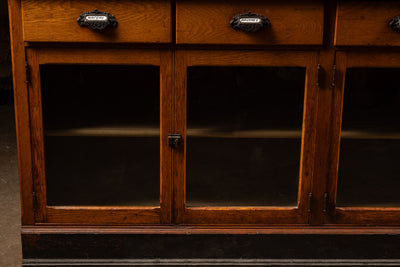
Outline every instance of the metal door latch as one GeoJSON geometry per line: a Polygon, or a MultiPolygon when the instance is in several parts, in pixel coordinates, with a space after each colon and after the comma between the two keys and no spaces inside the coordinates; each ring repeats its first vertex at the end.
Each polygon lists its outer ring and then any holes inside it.
{"type": "Polygon", "coordinates": [[[173,148],[175,148],[179,147],[182,143],[182,136],[179,134],[169,134],[168,137],[168,145],[173,148]]]}

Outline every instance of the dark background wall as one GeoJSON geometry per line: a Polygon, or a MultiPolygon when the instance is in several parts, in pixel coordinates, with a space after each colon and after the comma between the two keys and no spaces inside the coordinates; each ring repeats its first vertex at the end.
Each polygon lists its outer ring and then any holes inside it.
{"type": "Polygon", "coordinates": [[[12,79],[11,62],[10,41],[9,34],[8,15],[7,0],[0,0],[0,104],[4,104],[12,102],[12,79]]]}

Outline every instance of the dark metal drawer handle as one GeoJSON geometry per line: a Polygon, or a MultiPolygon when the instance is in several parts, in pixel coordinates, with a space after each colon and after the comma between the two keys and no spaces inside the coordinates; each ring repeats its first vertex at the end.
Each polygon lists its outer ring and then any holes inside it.
{"type": "Polygon", "coordinates": [[[400,16],[398,16],[394,18],[389,22],[389,26],[391,27],[391,29],[397,32],[400,32],[400,16]]]}
{"type": "Polygon", "coordinates": [[[240,14],[234,17],[230,22],[231,27],[236,30],[241,30],[245,32],[256,32],[260,30],[264,29],[270,26],[270,22],[268,19],[261,15],[254,14],[250,12],[249,12],[245,14],[240,14]]]}
{"type": "Polygon", "coordinates": [[[102,12],[96,9],[92,11],[83,13],[80,16],[77,20],[78,25],[82,27],[86,27],[92,30],[103,30],[108,27],[115,27],[119,24],[118,23],[114,16],[109,13],[105,12],[102,12]]]}

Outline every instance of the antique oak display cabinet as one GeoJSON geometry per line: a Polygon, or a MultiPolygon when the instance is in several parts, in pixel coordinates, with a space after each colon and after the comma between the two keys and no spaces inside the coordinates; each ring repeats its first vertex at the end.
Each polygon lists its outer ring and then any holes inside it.
{"type": "Polygon", "coordinates": [[[400,147],[400,1],[268,0],[110,0],[8,0],[11,28],[16,120],[22,207],[22,230],[23,262],[25,266],[84,265],[183,265],[219,266],[226,265],[296,265],[341,266],[353,264],[400,265],[400,157],[398,151],[400,147]]]}

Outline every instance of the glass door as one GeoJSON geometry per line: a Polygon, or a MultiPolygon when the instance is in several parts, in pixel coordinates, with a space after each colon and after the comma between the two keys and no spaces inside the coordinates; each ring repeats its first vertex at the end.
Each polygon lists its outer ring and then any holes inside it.
{"type": "Polygon", "coordinates": [[[400,156],[398,152],[400,147],[400,87],[398,81],[398,75],[400,75],[400,57],[398,53],[356,52],[338,52],[336,60],[340,76],[335,95],[335,110],[333,152],[337,168],[330,180],[331,195],[330,202],[334,204],[330,211],[328,223],[378,225],[399,225],[400,207],[400,195],[398,191],[400,184],[399,174],[400,170],[400,156]]]}
{"type": "Polygon", "coordinates": [[[34,169],[35,189],[38,205],[36,222],[53,223],[76,223],[99,224],[104,223],[127,224],[158,224],[171,222],[170,176],[171,152],[163,133],[171,131],[171,52],[143,50],[119,50],[29,49],[28,53],[32,76],[30,91],[30,102],[34,157],[34,169]]]}
{"type": "Polygon", "coordinates": [[[177,223],[188,224],[308,224],[308,218],[312,176],[315,104],[317,97],[317,53],[311,52],[221,51],[199,51],[181,50],[176,52],[175,71],[175,133],[183,136],[183,145],[174,149],[174,161],[175,175],[174,190],[176,217],[177,223]]]}

